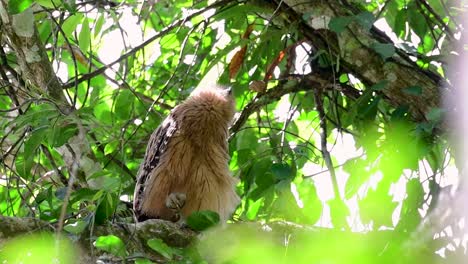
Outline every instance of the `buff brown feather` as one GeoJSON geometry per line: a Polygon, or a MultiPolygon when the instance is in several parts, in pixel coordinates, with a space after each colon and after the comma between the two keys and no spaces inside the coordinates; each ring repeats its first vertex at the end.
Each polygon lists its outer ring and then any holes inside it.
{"type": "Polygon", "coordinates": [[[144,159],[138,171],[134,197],[134,211],[139,221],[149,218],[159,218],[176,221],[179,216],[174,212],[174,208],[178,208],[182,219],[199,210],[211,210],[218,213],[222,221],[227,220],[235,209],[239,202],[239,198],[235,191],[236,180],[232,177],[228,167],[229,158],[227,141],[228,137],[228,129],[235,112],[234,99],[230,91],[213,85],[213,87],[195,89],[189,98],[173,109],[170,114],[155,131],[150,138],[144,159]],[[170,206],[175,200],[176,206],[170,206]],[[177,201],[183,197],[183,201],[177,201]]]}

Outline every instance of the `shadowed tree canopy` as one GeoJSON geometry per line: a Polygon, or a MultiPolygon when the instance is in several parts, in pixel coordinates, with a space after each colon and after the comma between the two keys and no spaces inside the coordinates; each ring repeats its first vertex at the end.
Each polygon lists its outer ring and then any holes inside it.
{"type": "Polygon", "coordinates": [[[458,79],[466,73],[451,64],[466,55],[467,47],[463,16],[467,7],[466,1],[431,0],[307,1],[222,0],[218,1],[22,0],[0,0],[0,260],[27,262],[26,251],[45,263],[57,258],[63,261],[121,263],[181,262],[238,263],[419,263],[462,263],[466,244],[465,217],[459,208],[462,204],[460,189],[463,158],[449,137],[456,133],[446,116],[460,112],[456,106],[442,103],[456,97],[458,79]],[[237,191],[242,200],[228,223],[214,227],[220,219],[216,213],[205,211],[192,214],[184,227],[158,219],[136,224],[129,204],[132,200],[136,174],[151,134],[178,103],[183,102],[196,87],[216,84],[231,86],[236,102],[237,113],[231,126],[229,139],[230,169],[238,180],[237,191]],[[60,253],[52,250],[58,243],[63,248],[60,253]],[[32,237],[17,236],[41,231],[32,237]]]}

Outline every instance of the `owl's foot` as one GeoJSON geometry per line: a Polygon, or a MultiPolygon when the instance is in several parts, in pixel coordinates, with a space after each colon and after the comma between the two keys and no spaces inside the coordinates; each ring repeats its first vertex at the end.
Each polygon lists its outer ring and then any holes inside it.
{"type": "Polygon", "coordinates": [[[177,222],[181,221],[181,210],[184,206],[186,201],[186,195],[187,194],[174,192],[169,194],[166,199],[166,207],[172,211],[174,213],[172,221],[177,222]]]}

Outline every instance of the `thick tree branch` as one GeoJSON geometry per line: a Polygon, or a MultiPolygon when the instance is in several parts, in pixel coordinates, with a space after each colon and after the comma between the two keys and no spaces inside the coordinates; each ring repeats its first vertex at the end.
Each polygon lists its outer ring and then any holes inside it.
{"type": "MultiPolygon", "coordinates": [[[[149,239],[158,238],[162,240],[170,246],[175,247],[187,247],[195,239],[196,233],[190,229],[182,228],[177,224],[163,220],[153,219],[138,223],[117,223],[99,226],[95,226],[92,231],[94,237],[113,235],[117,236],[125,243],[127,251],[132,252],[141,252],[144,256],[154,260],[161,259],[145,244],[149,239]]],[[[45,231],[54,232],[56,227],[45,221],[34,218],[24,218],[0,216],[0,245],[4,244],[5,240],[21,235],[29,234],[35,232],[45,231]]],[[[95,260],[101,253],[97,251],[89,240],[89,234],[85,230],[79,240],[79,246],[83,251],[80,255],[80,263],[88,263],[97,262],[95,260]],[[93,251],[96,255],[92,254],[93,251]]]]}
{"type": "Polygon", "coordinates": [[[54,72],[43,45],[39,38],[34,22],[34,17],[32,9],[30,8],[21,13],[13,15],[9,14],[8,9],[8,1],[4,0],[0,0],[0,17],[4,36],[14,50],[24,79],[27,85],[28,83],[37,90],[37,94],[47,94],[57,105],[62,112],[69,113],[71,109],[63,93],[62,87],[57,77],[54,72]]]}
{"type": "Polygon", "coordinates": [[[421,69],[404,54],[398,51],[390,58],[385,60],[371,48],[374,43],[392,44],[388,37],[374,28],[368,31],[356,23],[351,23],[340,35],[328,30],[328,23],[332,18],[337,17],[353,15],[349,13],[349,7],[345,6],[339,0],[323,1],[314,0],[306,2],[295,0],[285,0],[280,7],[288,23],[298,23],[301,31],[316,48],[331,52],[332,57],[338,57],[345,70],[358,77],[364,84],[372,85],[387,80],[387,85],[383,92],[388,102],[395,106],[408,106],[411,115],[417,120],[425,120],[427,115],[432,108],[440,106],[440,95],[439,86],[442,79],[437,74],[421,69]],[[414,95],[403,91],[410,86],[419,86],[422,90],[421,95],[414,95]],[[302,19],[307,16],[307,20],[302,19]]]}

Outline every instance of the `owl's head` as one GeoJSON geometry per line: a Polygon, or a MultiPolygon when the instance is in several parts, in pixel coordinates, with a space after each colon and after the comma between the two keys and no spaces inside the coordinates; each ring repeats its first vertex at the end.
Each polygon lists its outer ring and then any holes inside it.
{"type": "Polygon", "coordinates": [[[216,85],[211,86],[199,87],[194,90],[187,101],[196,108],[200,112],[199,114],[216,119],[220,122],[224,121],[230,123],[235,113],[235,100],[232,91],[232,87],[223,87],[216,85]]]}

